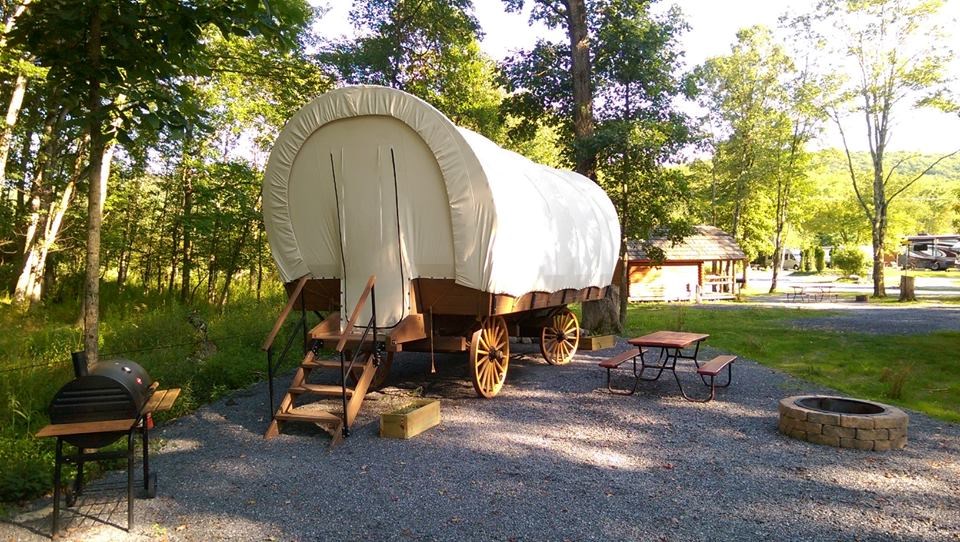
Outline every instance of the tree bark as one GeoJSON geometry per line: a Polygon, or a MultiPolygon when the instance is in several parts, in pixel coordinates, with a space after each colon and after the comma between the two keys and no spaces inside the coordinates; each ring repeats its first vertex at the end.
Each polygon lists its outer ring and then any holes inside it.
{"type": "MultiPolygon", "coordinates": [[[[594,133],[594,121],[592,104],[591,65],[589,34],[587,22],[587,8],[584,0],[564,0],[571,55],[571,74],[574,108],[573,115],[575,146],[575,171],[596,181],[596,155],[592,148],[591,139],[594,133]]],[[[622,325],[620,316],[622,303],[619,296],[623,293],[619,287],[615,285],[608,290],[607,298],[594,302],[587,302],[582,305],[582,327],[596,333],[620,332],[622,325]]]]}
{"type": "Polygon", "coordinates": [[[6,166],[13,137],[14,129],[21,109],[26,87],[27,79],[22,73],[18,73],[14,85],[13,90],[3,125],[0,129],[0,186],[5,183],[6,166]]]}
{"type": "Polygon", "coordinates": [[[99,316],[100,244],[104,194],[106,190],[106,177],[104,169],[109,170],[109,162],[104,163],[104,156],[107,146],[103,133],[101,114],[102,110],[100,82],[98,73],[101,57],[101,19],[99,2],[95,2],[92,8],[86,53],[90,68],[89,85],[87,100],[90,143],[90,160],[88,198],[88,212],[83,314],[84,328],[84,350],[89,364],[94,365],[98,362],[99,316]]]}
{"type": "Polygon", "coordinates": [[[45,199],[44,195],[47,190],[45,178],[48,166],[56,147],[54,142],[56,129],[62,116],[62,111],[50,111],[45,119],[41,142],[35,163],[28,207],[29,215],[21,252],[23,256],[21,272],[15,285],[13,300],[16,305],[30,304],[34,299],[30,296],[33,286],[42,275],[35,275],[38,268],[40,252],[38,248],[41,232],[45,230],[48,217],[44,212],[45,199]]]}
{"type": "Polygon", "coordinates": [[[887,205],[884,180],[883,161],[886,139],[884,122],[881,126],[881,134],[876,142],[875,149],[873,153],[874,163],[874,219],[872,223],[873,251],[873,269],[874,297],[886,297],[884,278],[883,253],[885,246],[884,239],[886,231],[887,213],[887,205]]]}
{"type": "MultiPolygon", "coordinates": [[[[183,185],[183,190],[182,235],[182,279],[180,295],[181,301],[186,302],[190,294],[190,286],[192,266],[191,253],[190,255],[192,238],[190,223],[192,214],[193,192],[192,180],[186,160],[187,155],[184,151],[182,167],[183,185]]],[[[185,140],[184,147],[188,144],[185,140]]]]}
{"type": "MultiPolygon", "coordinates": [[[[27,82],[25,75],[18,69],[4,123],[0,130],[0,186],[5,183],[5,171],[13,134],[22,104],[27,82]]],[[[12,10],[4,23],[3,31],[0,35],[0,49],[4,49],[8,43],[6,38],[14,28],[16,21],[24,12],[32,0],[24,0],[12,10]]]]}
{"type": "Polygon", "coordinates": [[[257,227],[257,268],[256,291],[256,297],[258,304],[261,300],[261,293],[263,273],[263,248],[262,239],[263,227],[258,218],[257,227]]]}
{"type": "Polygon", "coordinates": [[[244,226],[241,234],[232,252],[225,274],[225,281],[220,294],[217,304],[222,311],[228,299],[229,290],[234,274],[236,274],[240,257],[249,234],[250,222],[248,221],[244,226]]]}
{"type": "Polygon", "coordinates": [[[596,180],[596,155],[589,144],[594,132],[594,122],[592,105],[591,64],[586,6],[584,0],[565,0],[568,31],[571,53],[571,72],[574,106],[573,116],[575,141],[575,171],[589,178],[596,180]]]}
{"type": "Polygon", "coordinates": [[[913,276],[901,275],[899,301],[903,302],[906,301],[916,301],[915,288],[915,280],[913,276]]]}

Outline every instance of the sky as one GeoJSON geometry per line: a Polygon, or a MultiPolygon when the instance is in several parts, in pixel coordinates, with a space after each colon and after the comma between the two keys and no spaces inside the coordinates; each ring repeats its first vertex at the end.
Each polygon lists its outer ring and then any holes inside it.
{"type": "MultiPolygon", "coordinates": [[[[708,58],[728,54],[739,29],[758,24],[775,27],[779,16],[788,10],[795,12],[809,9],[816,0],[668,0],[659,2],[661,11],[674,4],[679,6],[691,28],[681,39],[688,69],[698,65],[708,58]]],[[[562,34],[552,31],[541,24],[530,24],[527,14],[506,13],[501,0],[474,0],[475,13],[485,34],[481,42],[482,49],[495,60],[502,60],[513,51],[531,47],[539,37],[562,38],[562,34]]],[[[923,109],[912,111],[902,110],[896,119],[890,150],[903,150],[944,153],[960,148],[960,117],[923,109]]],[[[330,11],[320,20],[319,29],[324,37],[350,36],[353,31],[347,19],[352,0],[329,0],[330,11]]],[[[941,13],[941,22],[948,30],[956,29],[950,39],[951,48],[960,55],[960,0],[946,0],[941,13]]],[[[854,150],[867,150],[862,120],[855,119],[845,126],[848,141],[854,150]]],[[[842,147],[836,127],[829,127],[814,147],[842,147]]],[[[955,58],[951,71],[960,86],[960,58],[955,58]]]]}

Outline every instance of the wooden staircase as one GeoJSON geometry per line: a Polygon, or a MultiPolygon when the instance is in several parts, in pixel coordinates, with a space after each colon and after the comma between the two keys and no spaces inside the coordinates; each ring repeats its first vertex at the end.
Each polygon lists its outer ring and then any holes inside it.
{"type": "MultiPolygon", "coordinates": [[[[371,276],[345,328],[333,338],[330,330],[339,329],[339,314],[332,315],[311,331],[312,347],[305,355],[264,436],[267,440],[279,435],[281,423],[290,422],[312,423],[331,434],[334,444],[348,435],[381,362],[377,346],[376,313],[374,305],[370,322],[363,328],[355,328],[355,322],[368,296],[373,299],[375,278],[371,276]],[[338,338],[336,351],[340,360],[327,360],[317,359],[321,337],[326,340],[338,338]],[[339,412],[319,409],[321,405],[314,404],[309,407],[300,399],[305,396],[332,399],[339,399],[339,412]],[[315,371],[319,373],[336,374],[337,385],[311,382],[310,378],[315,371]],[[348,376],[352,376],[355,381],[353,387],[348,387],[348,376]]],[[[390,352],[385,363],[392,361],[390,352]]]]}

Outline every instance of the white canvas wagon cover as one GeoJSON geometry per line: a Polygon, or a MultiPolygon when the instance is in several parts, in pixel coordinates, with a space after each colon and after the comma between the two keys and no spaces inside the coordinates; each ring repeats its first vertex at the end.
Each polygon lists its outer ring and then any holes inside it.
{"type": "Polygon", "coordinates": [[[264,220],[269,242],[282,279],[287,282],[309,275],[314,278],[338,278],[344,282],[343,302],[357,299],[369,275],[376,274],[378,318],[387,326],[400,320],[409,304],[409,278],[453,278],[457,284],[485,292],[518,296],[528,293],[609,286],[618,254],[620,231],[615,209],[602,189],[582,175],[537,164],[469,130],[458,127],[431,105],[405,92],[378,86],[354,86],[331,91],[309,102],[290,119],[278,137],[267,164],[262,192],[264,220]]]}

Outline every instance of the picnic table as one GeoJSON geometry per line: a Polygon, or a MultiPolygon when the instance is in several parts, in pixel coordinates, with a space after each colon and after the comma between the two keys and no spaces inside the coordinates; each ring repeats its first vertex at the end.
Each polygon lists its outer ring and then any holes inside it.
{"type": "Polygon", "coordinates": [[[791,284],[792,292],[788,294],[793,302],[812,300],[817,302],[821,302],[832,297],[834,301],[838,301],[838,296],[834,291],[835,285],[830,283],[805,283],[803,284],[791,284]]]}
{"type": "Polygon", "coordinates": [[[791,299],[793,302],[802,301],[806,299],[806,285],[796,284],[791,284],[790,287],[792,288],[791,299]]]}
{"type": "Polygon", "coordinates": [[[715,396],[715,387],[729,387],[731,376],[731,364],[737,357],[726,355],[716,357],[702,364],[697,359],[701,343],[708,338],[708,334],[668,331],[659,331],[627,341],[637,347],[636,353],[626,352],[601,363],[600,366],[607,369],[607,386],[611,392],[624,395],[632,395],[636,391],[639,381],[657,381],[666,370],[672,373],[683,398],[689,401],[704,402],[712,400],[715,396]],[[693,360],[698,375],[706,386],[711,387],[711,394],[705,399],[692,398],[684,390],[676,371],[677,360],[693,360]],[[614,389],[610,383],[610,370],[617,367],[632,359],[634,382],[632,389],[614,389]],[[713,379],[725,368],[729,371],[726,383],[718,386],[713,379]],[[644,355],[659,347],[659,354],[654,362],[649,362],[644,355]],[[644,374],[649,369],[652,374],[644,374]],[[692,348],[692,353],[687,352],[692,348]]]}

